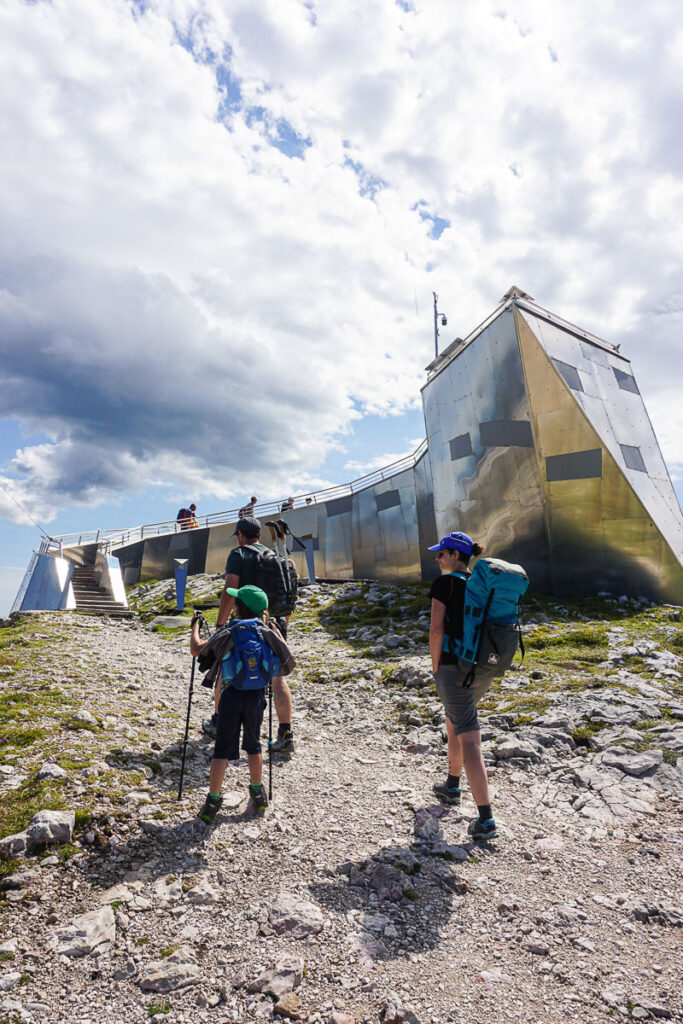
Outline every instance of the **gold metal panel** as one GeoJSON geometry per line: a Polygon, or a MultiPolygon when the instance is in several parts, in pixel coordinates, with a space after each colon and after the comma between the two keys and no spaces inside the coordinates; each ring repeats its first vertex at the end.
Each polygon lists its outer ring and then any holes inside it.
{"type": "Polygon", "coordinates": [[[593,592],[601,588],[632,593],[636,587],[643,595],[680,601],[683,597],[683,570],[621,469],[591,424],[524,319],[517,315],[518,335],[531,409],[547,527],[550,537],[555,588],[559,592],[593,592]],[[545,457],[602,448],[602,477],[548,483],[545,472],[545,457]]]}

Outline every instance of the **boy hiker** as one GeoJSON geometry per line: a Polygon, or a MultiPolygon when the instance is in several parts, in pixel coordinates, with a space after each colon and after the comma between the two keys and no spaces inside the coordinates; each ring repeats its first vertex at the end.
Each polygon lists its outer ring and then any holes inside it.
{"type": "MultiPolygon", "coordinates": [[[[239,519],[234,530],[239,545],[229,553],[225,571],[225,587],[221,596],[219,610],[216,623],[217,627],[226,623],[233,608],[234,599],[232,595],[236,589],[256,583],[258,564],[258,553],[271,550],[259,542],[261,524],[257,519],[247,516],[239,519]]],[[[279,724],[277,739],[271,743],[270,749],[274,752],[283,753],[291,753],[294,748],[294,740],[292,728],[292,699],[290,690],[283,674],[276,673],[272,681],[273,697],[279,724]]],[[[271,626],[277,629],[286,641],[289,616],[270,619],[271,626]]],[[[216,700],[216,712],[218,709],[218,690],[216,700]]]]}
{"type": "MultiPolygon", "coordinates": [[[[198,816],[207,823],[212,823],[222,804],[221,789],[228,760],[238,760],[240,729],[242,729],[242,749],[246,751],[250,778],[249,792],[251,811],[261,817],[268,806],[268,797],[262,781],[262,760],[260,734],[266,700],[264,691],[271,685],[273,676],[294,667],[294,661],[280,637],[265,625],[264,618],[268,605],[268,599],[264,591],[254,586],[247,585],[229,591],[234,603],[236,618],[224,633],[228,634],[220,664],[220,678],[217,683],[219,694],[216,737],[209,779],[209,792],[198,816]]],[[[206,645],[201,643],[199,636],[199,615],[192,621],[191,654],[197,658],[206,645]]]]}

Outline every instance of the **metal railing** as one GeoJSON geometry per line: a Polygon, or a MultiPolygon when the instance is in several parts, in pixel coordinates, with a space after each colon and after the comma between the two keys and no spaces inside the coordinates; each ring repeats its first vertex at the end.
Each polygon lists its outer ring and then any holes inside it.
{"type": "MultiPolygon", "coordinates": [[[[41,543],[40,552],[60,556],[65,548],[95,544],[109,551],[152,537],[176,533],[187,529],[186,520],[182,525],[176,519],[157,523],[145,524],[127,528],[90,531],[53,536],[41,543]]],[[[373,472],[347,483],[314,492],[310,492],[295,496],[293,506],[294,510],[313,506],[356,493],[414,467],[427,452],[428,444],[426,438],[413,453],[373,472]]],[[[240,508],[196,517],[197,527],[204,528],[236,521],[239,517],[240,508]]],[[[288,511],[285,498],[275,501],[259,503],[253,514],[262,519],[288,511]]]]}

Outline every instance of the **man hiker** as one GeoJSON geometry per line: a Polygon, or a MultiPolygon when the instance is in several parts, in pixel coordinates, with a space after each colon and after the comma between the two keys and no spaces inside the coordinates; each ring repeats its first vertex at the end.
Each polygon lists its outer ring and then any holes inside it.
{"type": "MultiPolygon", "coordinates": [[[[238,589],[229,588],[236,616],[228,630],[231,642],[221,661],[219,678],[216,687],[219,692],[217,731],[209,778],[209,792],[198,816],[207,823],[212,823],[222,804],[221,790],[228,760],[237,760],[239,756],[239,736],[242,729],[242,748],[247,754],[250,781],[249,785],[250,807],[255,816],[263,816],[268,805],[268,797],[262,781],[262,759],[260,735],[265,705],[265,691],[273,676],[285,669],[291,671],[294,663],[290,653],[280,638],[265,625],[268,603],[267,595],[258,587],[246,585],[238,589]]],[[[200,615],[192,619],[191,650],[193,657],[198,657],[206,645],[201,642],[199,635],[200,615]]]]}
{"type": "MultiPolygon", "coordinates": [[[[234,530],[239,545],[229,553],[225,571],[225,586],[222,594],[216,624],[217,628],[227,622],[234,605],[234,597],[230,592],[246,585],[253,585],[256,580],[259,551],[264,552],[270,550],[259,541],[261,525],[257,519],[247,516],[239,519],[234,530]]],[[[273,698],[279,725],[277,739],[272,742],[270,748],[273,752],[290,753],[294,750],[294,741],[292,728],[292,701],[291,692],[284,676],[279,674],[272,679],[273,698]]],[[[287,637],[288,617],[270,618],[270,625],[278,629],[284,641],[287,637]]],[[[216,714],[220,695],[217,687],[216,696],[216,714]]]]}

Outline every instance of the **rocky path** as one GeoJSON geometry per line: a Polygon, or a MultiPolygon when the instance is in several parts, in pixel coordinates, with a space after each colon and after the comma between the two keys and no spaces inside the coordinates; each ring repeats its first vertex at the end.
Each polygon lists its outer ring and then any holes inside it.
{"type": "MultiPolygon", "coordinates": [[[[45,613],[0,631],[5,743],[0,779],[4,837],[45,806],[55,810],[18,840],[0,840],[9,857],[0,912],[0,1020],[82,1023],[142,1020],[234,1022],[282,1016],[336,1024],[360,1021],[593,1022],[619,1017],[683,1019],[680,997],[681,929],[681,737],[677,655],[663,647],[659,627],[636,654],[641,673],[632,671],[629,630],[607,629],[602,685],[591,690],[564,688],[551,661],[535,683],[526,672],[511,673],[487,703],[484,733],[499,840],[476,847],[467,840],[467,824],[476,811],[466,794],[462,807],[446,810],[431,799],[431,787],[446,771],[442,714],[428,679],[423,639],[400,626],[400,611],[373,636],[359,636],[352,605],[371,606],[394,591],[346,586],[308,588],[290,643],[300,663],[293,678],[297,752],[274,763],[274,801],[263,821],[246,818],[246,765],[229,767],[223,811],[213,829],[194,818],[205,792],[212,743],[201,727],[211,708],[211,695],[199,686],[192,713],[184,799],[175,799],[190,668],[187,645],[130,623],[45,613]],[[327,624],[323,607],[333,599],[352,613],[327,624]]],[[[561,627],[540,621],[539,636],[561,627]]]]}

